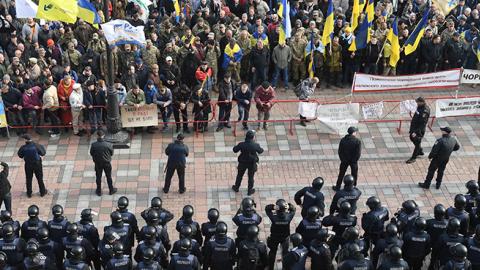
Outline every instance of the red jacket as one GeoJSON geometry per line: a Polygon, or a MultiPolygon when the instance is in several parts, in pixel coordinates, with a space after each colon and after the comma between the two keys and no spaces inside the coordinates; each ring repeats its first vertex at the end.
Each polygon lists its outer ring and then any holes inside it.
{"type": "Polygon", "coordinates": [[[33,92],[31,95],[27,95],[27,94],[25,91],[22,96],[23,102],[23,107],[27,109],[34,109],[34,106],[38,106],[40,107],[42,106],[41,97],[40,99],[41,91],[40,87],[36,86],[35,86],[33,87],[32,88],[33,92]]]}
{"type": "Polygon", "coordinates": [[[198,81],[203,82],[208,77],[212,77],[212,69],[209,67],[208,66],[207,71],[203,71],[201,67],[202,66],[198,67],[195,73],[195,77],[198,81]]]}
{"type": "Polygon", "coordinates": [[[271,108],[272,104],[271,102],[275,99],[275,91],[272,87],[268,87],[267,90],[260,86],[255,90],[255,94],[254,98],[256,105],[257,109],[263,111],[267,111],[271,108]],[[271,104],[266,104],[264,103],[269,103],[271,104]]]}

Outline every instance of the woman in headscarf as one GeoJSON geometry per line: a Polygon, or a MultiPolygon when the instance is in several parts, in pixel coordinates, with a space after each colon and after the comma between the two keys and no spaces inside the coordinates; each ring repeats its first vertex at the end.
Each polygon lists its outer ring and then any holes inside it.
{"type": "Polygon", "coordinates": [[[70,106],[69,102],[69,98],[72,92],[73,86],[75,82],[71,77],[70,75],[65,75],[58,85],[58,96],[60,109],[59,112],[60,119],[63,125],[70,125],[72,121],[72,116],[71,111],[69,107],[70,106]]]}

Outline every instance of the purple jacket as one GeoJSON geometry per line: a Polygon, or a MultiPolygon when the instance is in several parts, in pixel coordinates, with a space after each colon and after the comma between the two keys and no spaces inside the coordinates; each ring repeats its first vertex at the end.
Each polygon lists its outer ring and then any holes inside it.
{"type": "Polygon", "coordinates": [[[31,95],[27,95],[27,94],[28,93],[24,92],[22,97],[23,99],[23,107],[27,109],[34,109],[34,106],[38,106],[41,107],[42,105],[40,95],[41,95],[41,91],[40,87],[36,86],[34,86],[33,88],[32,86],[33,92],[31,95]]]}

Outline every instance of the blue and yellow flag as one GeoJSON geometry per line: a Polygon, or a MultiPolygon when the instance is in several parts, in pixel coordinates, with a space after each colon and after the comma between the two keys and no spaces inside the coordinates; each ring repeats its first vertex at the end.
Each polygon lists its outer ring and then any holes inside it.
{"type": "Polygon", "coordinates": [[[75,23],[77,19],[78,11],[78,5],[76,0],[40,0],[39,2],[37,14],[36,18],[48,20],[53,21],[60,21],[68,23],[75,23]]]}
{"type": "Polygon", "coordinates": [[[226,69],[228,66],[230,62],[230,61],[237,62],[241,61],[241,59],[243,55],[242,51],[238,44],[235,44],[233,48],[228,44],[226,45],[224,52],[224,59],[222,64],[222,68],[226,69]]]}
{"type": "Polygon", "coordinates": [[[101,23],[101,19],[94,6],[94,5],[87,0],[78,0],[78,17],[93,25],[93,24],[97,24],[101,23]]]}
{"type": "Polygon", "coordinates": [[[406,41],[404,45],[405,55],[409,55],[410,54],[416,50],[420,41],[423,36],[426,27],[428,22],[428,18],[430,10],[431,9],[427,8],[421,20],[417,25],[406,41]]]}
{"type": "Polygon", "coordinates": [[[325,18],[325,22],[322,37],[322,42],[324,46],[326,46],[332,41],[334,33],[334,9],[333,2],[332,0],[328,0],[328,7],[327,12],[325,18]]]}
{"type": "Polygon", "coordinates": [[[353,5],[351,21],[351,24],[352,32],[353,30],[354,32],[358,25],[358,22],[360,14],[360,0],[353,0],[353,5]]]}
{"type": "Polygon", "coordinates": [[[396,17],[389,32],[387,36],[387,40],[390,42],[391,46],[391,53],[389,61],[389,65],[392,67],[396,67],[397,63],[400,58],[400,49],[399,40],[398,35],[399,37],[398,28],[398,20],[396,17]]]}
{"type": "Polygon", "coordinates": [[[309,56],[310,56],[308,67],[309,77],[312,78],[314,77],[315,70],[314,59],[314,46],[315,48],[314,39],[314,33],[313,30],[310,36],[310,52],[309,56]]]}
{"type": "Polygon", "coordinates": [[[479,42],[476,50],[476,54],[479,62],[480,62],[480,42],[479,42]]]}
{"type": "Polygon", "coordinates": [[[175,13],[175,17],[177,24],[180,20],[181,12],[179,1],[179,0],[172,0],[174,5],[175,13]]]}
{"type": "Polygon", "coordinates": [[[440,12],[445,16],[447,16],[450,12],[452,10],[458,5],[459,1],[460,0],[432,0],[432,4],[437,7],[440,12]]]}
{"type": "Polygon", "coordinates": [[[289,4],[287,0],[283,0],[279,3],[279,7],[277,13],[277,14],[282,20],[282,22],[280,26],[279,39],[279,43],[284,42],[282,43],[286,43],[286,39],[291,37],[291,31],[290,12],[290,8],[289,4]]]}
{"type": "Polygon", "coordinates": [[[350,51],[354,51],[365,48],[367,45],[369,33],[369,27],[368,18],[366,15],[363,20],[351,44],[348,49],[350,51]]]}
{"type": "Polygon", "coordinates": [[[372,24],[373,21],[375,16],[374,4],[374,0],[368,0],[368,5],[367,3],[366,11],[368,19],[368,23],[371,24],[372,24]]]}

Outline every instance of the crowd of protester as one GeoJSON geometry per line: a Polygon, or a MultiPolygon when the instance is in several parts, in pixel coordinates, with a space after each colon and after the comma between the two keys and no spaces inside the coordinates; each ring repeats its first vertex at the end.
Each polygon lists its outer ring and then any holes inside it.
{"type": "MultiPolygon", "coordinates": [[[[0,2],[1,29],[0,38],[0,63],[1,93],[6,110],[9,125],[19,133],[24,133],[24,127],[31,125],[37,133],[42,133],[41,122],[51,123],[50,135],[57,136],[63,126],[72,125],[75,135],[83,135],[86,125],[93,131],[104,123],[107,85],[112,84],[117,92],[120,106],[141,106],[145,104],[157,104],[164,123],[168,122],[173,113],[178,131],[189,132],[187,120],[204,121],[193,126],[196,130],[205,131],[214,91],[219,93],[220,108],[219,129],[228,128],[232,101],[236,100],[244,106],[239,107],[240,120],[248,120],[250,105],[254,96],[260,120],[268,120],[271,101],[275,96],[274,92],[281,79],[285,90],[298,85],[309,75],[320,80],[319,86],[346,86],[351,84],[354,72],[391,75],[430,72],[460,67],[478,69],[478,36],[480,4],[475,0],[461,0],[449,14],[444,15],[434,4],[430,5],[425,0],[399,1],[394,7],[391,0],[375,1],[375,17],[371,27],[371,39],[366,48],[356,51],[348,50],[355,34],[350,24],[352,15],[353,1],[349,1],[347,9],[337,6],[334,11],[334,36],[327,46],[322,45],[322,33],[329,0],[290,1],[291,39],[279,42],[280,25],[283,19],[277,15],[278,1],[248,0],[204,0],[181,3],[182,15],[174,14],[173,1],[159,1],[150,6],[147,19],[142,21],[145,11],[133,3],[120,0],[108,7],[112,19],[125,19],[135,26],[145,26],[146,43],[144,47],[131,44],[113,48],[113,81],[108,81],[107,44],[102,31],[80,19],[74,24],[34,19],[18,19],[15,15],[15,1],[0,2]],[[406,56],[402,50],[397,67],[390,66],[391,47],[386,37],[394,18],[398,18],[399,42],[402,46],[427,9],[431,9],[424,35],[416,51],[406,56]],[[307,73],[309,61],[313,61],[312,75],[307,73]],[[260,88],[269,89],[267,96],[262,92],[260,88]],[[190,118],[187,109],[193,107],[190,118]],[[313,50],[313,55],[304,56],[313,50]]],[[[103,18],[103,2],[98,0],[92,3],[103,18]]],[[[154,133],[156,127],[147,130],[154,133]]]]}

